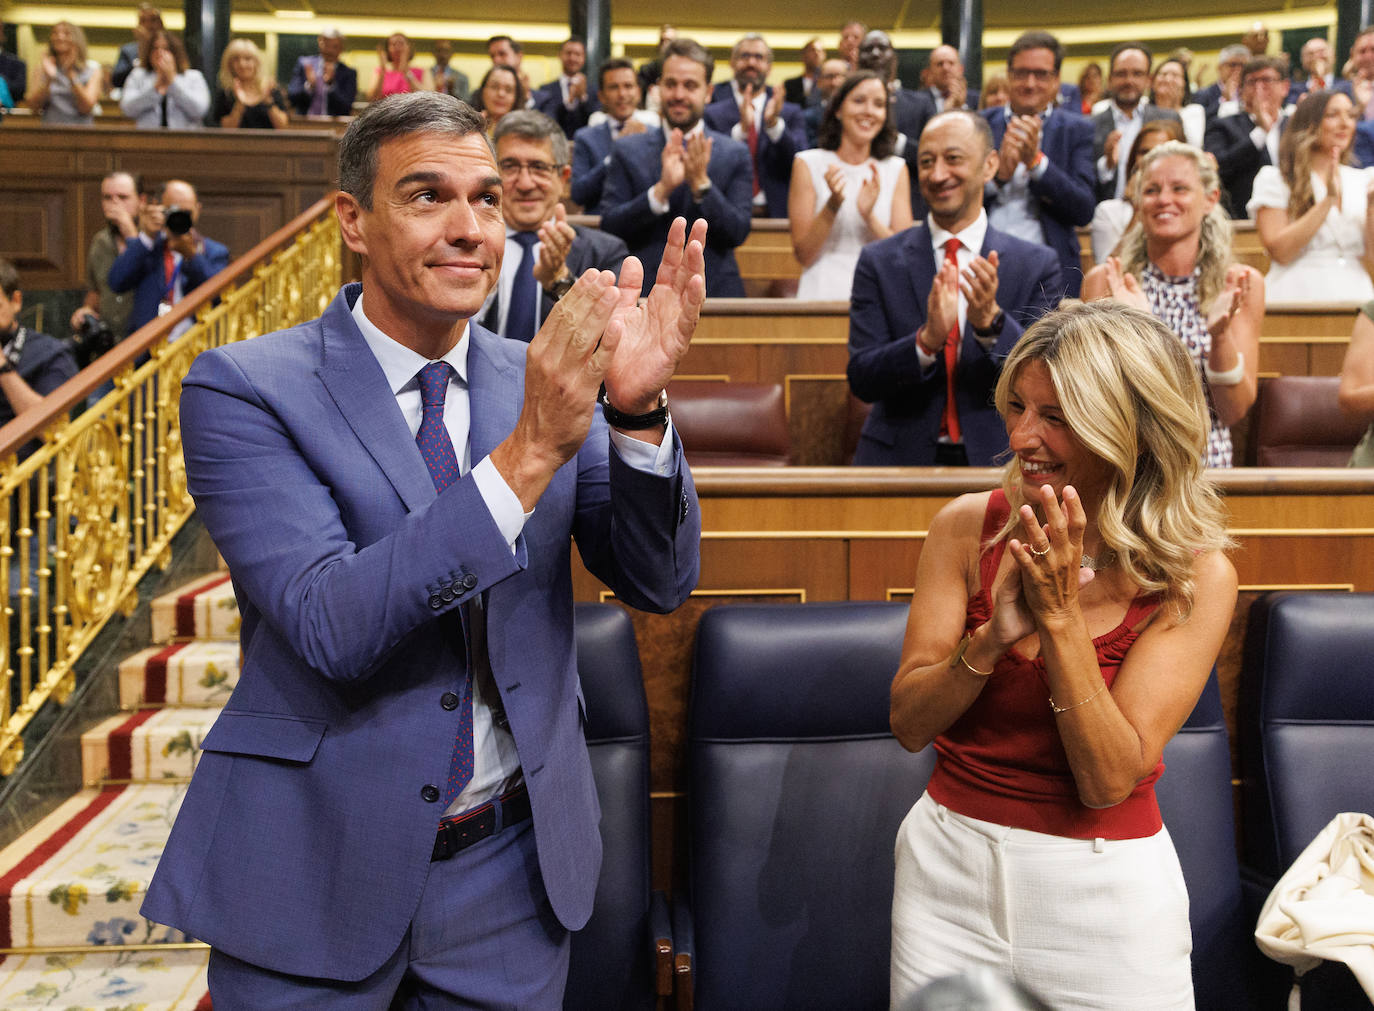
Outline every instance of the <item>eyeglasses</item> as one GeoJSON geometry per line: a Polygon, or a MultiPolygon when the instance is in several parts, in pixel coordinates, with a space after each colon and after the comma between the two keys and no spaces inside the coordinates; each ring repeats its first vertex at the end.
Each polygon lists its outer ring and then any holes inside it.
{"type": "Polygon", "coordinates": [[[1244,79],[1243,84],[1255,85],[1274,86],[1284,82],[1278,75],[1270,76],[1252,76],[1244,79]]]}
{"type": "Polygon", "coordinates": [[[1020,67],[1009,69],[1009,76],[1013,81],[1022,82],[1033,80],[1041,83],[1050,81],[1057,75],[1057,71],[1050,69],[1028,68],[1020,67]]]}
{"type": "Polygon", "coordinates": [[[510,180],[518,178],[522,170],[528,170],[532,177],[546,181],[551,180],[562,166],[541,161],[522,162],[516,159],[502,159],[498,164],[498,168],[503,179],[510,180]]]}

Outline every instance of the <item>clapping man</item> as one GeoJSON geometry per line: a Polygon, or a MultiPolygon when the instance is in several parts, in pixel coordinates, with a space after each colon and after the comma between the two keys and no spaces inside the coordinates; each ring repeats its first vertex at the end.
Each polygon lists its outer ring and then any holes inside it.
{"type": "Polygon", "coordinates": [[[299,57],[292,73],[288,87],[288,98],[298,114],[316,116],[350,116],[358,87],[356,71],[341,61],[344,39],[339,29],[330,26],[320,33],[317,40],[318,55],[299,57]]]}

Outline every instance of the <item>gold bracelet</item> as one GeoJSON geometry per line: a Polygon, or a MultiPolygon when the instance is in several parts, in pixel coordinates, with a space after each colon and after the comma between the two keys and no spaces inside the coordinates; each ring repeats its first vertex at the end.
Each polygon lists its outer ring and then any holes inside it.
{"type": "Polygon", "coordinates": [[[1060,707],[1055,704],[1052,697],[1048,700],[1054,714],[1060,714],[1082,706],[1096,698],[1106,690],[1107,686],[1105,681],[1098,690],[1079,702],[1073,704],[1065,707],[1060,707]]]}
{"type": "Polygon", "coordinates": [[[976,675],[983,678],[989,678],[994,672],[993,670],[987,671],[982,671],[975,668],[967,661],[965,654],[971,642],[972,633],[968,633],[961,642],[949,665],[953,667],[958,663],[962,663],[967,670],[976,675]]]}

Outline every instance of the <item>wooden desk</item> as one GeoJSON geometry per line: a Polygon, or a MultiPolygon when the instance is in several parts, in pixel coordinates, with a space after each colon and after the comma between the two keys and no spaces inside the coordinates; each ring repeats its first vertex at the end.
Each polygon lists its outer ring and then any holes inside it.
{"type": "MultiPolygon", "coordinates": [[[[991,469],[885,468],[704,468],[694,471],[703,522],[701,579],[691,601],[667,617],[632,613],[643,663],[651,718],[657,886],[668,886],[675,858],[672,842],[683,818],[686,715],[692,645],[697,622],[707,608],[741,602],[790,603],[842,600],[909,600],[919,553],[934,514],[957,494],[994,487],[1000,472],[991,469]]],[[[1256,469],[1212,473],[1228,506],[1242,596],[1217,665],[1232,739],[1245,621],[1249,606],[1260,593],[1274,589],[1327,589],[1374,592],[1374,472],[1256,469]]],[[[604,587],[579,568],[573,581],[577,600],[606,599],[604,587]]]]}
{"type": "Polygon", "coordinates": [[[45,126],[33,118],[6,118],[0,128],[0,254],[14,262],[23,276],[26,289],[84,289],[85,258],[92,236],[104,223],[99,196],[99,181],[110,171],[122,170],[141,175],[146,185],[157,185],[170,178],[183,178],[196,186],[203,207],[200,228],[206,234],[226,243],[234,256],[244,253],[336,188],[337,138],[328,130],[145,130],[99,122],[92,126],[67,127],[45,126]]]}

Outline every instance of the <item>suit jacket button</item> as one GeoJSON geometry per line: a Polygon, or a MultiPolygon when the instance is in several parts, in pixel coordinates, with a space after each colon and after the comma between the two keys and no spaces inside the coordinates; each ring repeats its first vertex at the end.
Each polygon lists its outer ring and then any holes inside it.
{"type": "Polygon", "coordinates": [[[436,593],[430,596],[428,601],[429,605],[432,609],[438,610],[442,608],[445,602],[443,598],[440,594],[436,593]]]}
{"type": "Polygon", "coordinates": [[[441,704],[444,709],[451,711],[457,708],[460,702],[459,696],[452,692],[446,692],[441,697],[441,704]]]}
{"type": "Polygon", "coordinates": [[[475,588],[478,583],[478,577],[472,573],[466,573],[461,580],[461,585],[464,591],[469,591],[475,588]]]}
{"type": "Polygon", "coordinates": [[[421,796],[424,801],[430,803],[437,802],[441,796],[440,790],[435,785],[425,785],[421,791],[421,796]]]}
{"type": "Polygon", "coordinates": [[[455,589],[451,586],[445,586],[439,595],[443,602],[450,602],[454,600],[457,595],[454,590],[455,589]]]}

